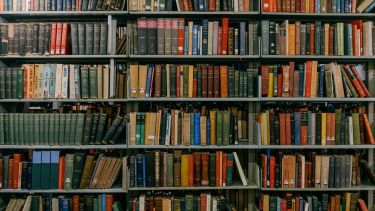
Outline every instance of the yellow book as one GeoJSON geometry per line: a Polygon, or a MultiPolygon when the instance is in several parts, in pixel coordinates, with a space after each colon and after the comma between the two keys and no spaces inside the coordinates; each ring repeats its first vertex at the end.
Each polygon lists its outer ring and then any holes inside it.
{"type": "Polygon", "coordinates": [[[264,194],[262,198],[263,207],[263,211],[269,211],[269,201],[270,203],[269,199],[269,195],[265,194],[264,194]]]}
{"type": "Polygon", "coordinates": [[[157,113],[156,120],[156,124],[155,139],[155,144],[158,145],[159,145],[160,133],[160,132],[161,116],[162,112],[160,109],[157,113]]]}
{"type": "Polygon", "coordinates": [[[145,125],[144,140],[144,144],[147,145],[149,144],[148,140],[149,128],[150,112],[146,112],[145,117],[145,125]]]}
{"type": "Polygon", "coordinates": [[[147,75],[147,71],[148,65],[139,65],[138,84],[138,97],[144,98],[146,95],[146,89],[147,75]]]}
{"type": "Polygon", "coordinates": [[[155,134],[156,124],[155,124],[157,117],[157,113],[151,112],[150,111],[148,118],[147,137],[146,135],[145,140],[147,140],[148,144],[153,145],[155,144],[155,134]]]}
{"type": "Polygon", "coordinates": [[[192,55],[193,41],[193,21],[189,21],[188,24],[188,55],[192,55]]]}
{"type": "Polygon", "coordinates": [[[211,145],[216,145],[216,111],[210,111],[210,141],[211,145]]]}
{"type": "MultiPolygon", "coordinates": [[[[97,88],[98,98],[101,99],[103,98],[103,67],[102,65],[98,65],[97,71],[98,69],[97,76],[97,88]]],[[[74,71],[71,72],[74,73],[74,71]]]]}
{"type": "Polygon", "coordinates": [[[351,197],[351,193],[350,192],[346,192],[345,195],[345,207],[344,211],[350,211],[350,207],[351,197]]]}
{"type": "MultiPolygon", "coordinates": [[[[306,10],[305,8],[306,13],[310,13],[309,9],[310,1],[311,0],[306,0],[306,5],[305,3],[306,6],[306,10]]],[[[312,12],[312,11],[311,10],[311,12],[312,12]]]]}
{"type": "Polygon", "coordinates": [[[273,88],[274,74],[271,72],[269,72],[269,76],[268,91],[268,97],[273,97],[273,88]]]}
{"type": "Polygon", "coordinates": [[[130,97],[138,97],[138,65],[130,65],[129,71],[130,79],[130,97]]]}
{"type": "Polygon", "coordinates": [[[130,112],[129,115],[129,131],[130,145],[135,145],[136,139],[136,112],[130,112]]]}
{"type": "Polygon", "coordinates": [[[190,145],[190,114],[188,113],[183,113],[183,120],[182,125],[183,123],[182,127],[183,133],[182,137],[183,139],[183,145],[190,145]]]}
{"type": "Polygon", "coordinates": [[[326,113],[322,113],[321,124],[321,145],[326,145],[326,113]]]}
{"type": "Polygon", "coordinates": [[[206,122],[206,116],[201,116],[200,119],[200,129],[201,129],[200,133],[200,137],[201,141],[200,144],[203,145],[207,145],[206,142],[206,133],[207,129],[206,122]]]}
{"type": "Polygon", "coordinates": [[[181,187],[188,187],[189,173],[188,171],[189,167],[189,162],[188,155],[186,154],[182,154],[181,157],[181,187]]]}
{"type": "Polygon", "coordinates": [[[188,97],[191,98],[193,97],[193,77],[194,67],[193,65],[189,65],[188,74],[189,72],[188,77],[188,97]]]}

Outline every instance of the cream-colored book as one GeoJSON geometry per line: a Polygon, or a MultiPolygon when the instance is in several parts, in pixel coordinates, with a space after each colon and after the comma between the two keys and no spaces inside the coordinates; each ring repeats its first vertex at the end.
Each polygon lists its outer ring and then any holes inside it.
{"type": "MultiPolygon", "coordinates": [[[[329,164],[329,160],[330,156],[324,155],[322,155],[321,162],[321,183],[320,187],[323,188],[328,188],[329,172],[330,167],[329,164]]],[[[331,168],[333,168],[332,166],[331,168]]]]}
{"type": "Polygon", "coordinates": [[[147,124],[148,124],[148,129],[147,136],[144,138],[147,140],[147,144],[154,145],[155,143],[155,142],[156,124],[155,124],[157,117],[157,113],[151,112],[149,112],[147,124]]]}
{"type": "Polygon", "coordinates": [[[189,72],[188,77],[189,77],[188,80],[188,97],[191,98],[193,97],[193,79],[194,67],[193,65],[189,65],[188,70],[189,71],[188,74],[189,72]]]}
{"type": "Polygon", "coordinates": [[[57,64],[56,67],[56,72],[55,89],[55,98],[61,98],[62,92],[61,94],[62,90],[62,81],[63,69],[63,65],[61,64],[57,64]]]}
{"type": "MultiPolygon", "coordinates": [[[[110,72],[109,74],[109,69],[108,65],[103,65],[103,99],[108,99],[109,97],[109,76],[110,72]]],[[[126,87],[126,84],[125,85],[126,87]]]]}
{"type": "Polygon", "coordinates": [[[314,187],[316,188],[320,188],[321,186],[321,168],[322,156],[320,155],[316,155],[315,158],[315,182],[314,187]]]}
{"type": "Polygon", "coordinates": [[[217,52],[213,52],[213,37],[214,37],[213,33],[214,29],[214,23],[211,21],[209,21],[208,24],[208,40],[207,40],[208,42],[207,47],[208,51],[208,55],[217,54],[217,52]]]}
{"type": "Polygon", "coordinates": [[[70,65],[69,72],[69,99],[76,99],[75,92],[75,75],[74,71],[75,71],[74,65],[70,65]]]}
{"type": "Polygon", "coordinates": [[[101,99],[103,98],[103,67],[102,65],[98,65],[97,71],[98,69],[97,76],[97,88],[98,98],[101,99]]]}
{"type": "Polygon", "coordinates": [[[23,207],[22,211],[31,211],[31,207],[32,197],[30,194],[29,196],[27,196],[25,203],[23,207]]]}
{"type": "Polygon", "coordinates": [[[187,146],[190,145],[190,114],[188,113],[183,113],[183,123],[182,127],[183,133],[182,135],[183,139],[183,145],[187,146]]]}

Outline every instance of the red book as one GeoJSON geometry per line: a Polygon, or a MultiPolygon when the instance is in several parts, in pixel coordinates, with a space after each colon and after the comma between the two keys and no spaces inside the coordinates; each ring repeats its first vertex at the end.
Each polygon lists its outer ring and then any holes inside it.
{"type": "Polygon", "coordinates": [[[270,0],[262,0],[262,11],[265,12],[270,12],[270,6],[271,8],[270,4],[270,0]]]}
{"type": "Polygon", "coordinates": [[[331,117],[330,113],[327,113],[326,116],[326,143],[327,145],[331,145],[332,144],[331,139],[331,125],[332,127],[331,121],[331,117]]]}
{"type": "Polygon", "coordinates": [[[189,175],[188,184],[189,187],[193,187],[194,185],[194,161],[193,154],[189,154],[188,157],[189,167],[188,171],[189,175]]]}
{"type": "Polygon", "coordinates": [[[210,99],[211,98],[214,96],[214,73],[213,66],[209,65],[211,66],[208,66],[208,71],[207,88],[207,95],[210,99]]]}
{"type": "Polygon", "coordinates": [[[301,0],[295,0],[295,11],[296,13],[300,13],[301,11],[301,0]]]}
{"type": "Polygon", "coordinates": [[[227,155],[228,154],[224,153],[222,155],[222,186],[226,186],[226,182],[227,172],[226,173],[227,165],[227,155]]]}
{"type": "Polygon", "coordinates": [[[220,55],[222,54],[222,44],[221,46],[222,38],[222,27],[219,27],[218,30],[218,42],[217,47],[218,45],[217,49],[217,53],[215,54],[220,55]]]}
{"type": "Polygon", "coordinates": [[[68,48],[68,25],[67,23],[63,23],[62,25],[62,29],[61,44],[60,54],[62,55],[66,55],[68,51],[67,46],[68,48]]]}
{"type": "Polygon", "coordinates": [[[56,42],[55,53],[56,55],[60,55],[61,53],[61,48],[62,36],[63,24],[61,23],[57,23],[56,37],[56,41],[54,42],[56,42]]]}
{"type": "Polygon", "coordinates": [[[0,191],[3,187],[3,173],[4,167],[2,166],[4,166],[3,162],[4,162],[3,158],[0,158],[0,191]]]}
{"type": "Polygon", "coordinates": [[[193,96],[195,99],[198,95],[198,67],[195,66],[193,72],[193,96]]]}
{"type": "Polygon", "coordinates": [[[76,0],[76,11],[81,11],[81,0],[76,0]]]}
{"type": "Polygon", "coordinates": [[[261,159],[262,175],[262,187],[266,188],[267,186],[267,156],[265,154],[261,154],[261,159]]]}
{"type": "Polygon", "coordinates": [[[19,171],[19,167],[21,160],[21,154],[13,154],[13,167],[12,171],[13,171],[12,183],[13,189],[17,189],[18,187],[18,179],[19,171]]]}
{"type": "Polygon", "coordinates": [[[249,10],[249,0],[243,0],[243,12],[248,12],[249,10]]]}
{"type": "Polygon", "coordinates": [[[364,200],[362,199],[358,199],[357,203],[360,211],[368,211],[368,209],[364,200]]]}
{"type": "Polygon", "coordinates": [[[266,96],[268,95],[268,91],[269,75],[269,67],[265,65],[262,65],[261,68],[262,85],[262,89],[261,87],[262,92],[262,96],[266,96]]]}
{"type": "Polygon", "coordinates": [[[23,97],[26,98],[27,98],[27,83],[28,69],[28,65],[24,64],[23,67],[23,84],[24,82],[23,87],[23,97]]]}
{"type": "Polygon", "coordinates": [[[371,144],[375,144],[374,138],[373,135],[369,121],[366,113],[363,113],[362,116],[363,116],[363,120],[364,124],[365,134],[368,140],[368,143],[371,144]]]}
{"type": "Polygon", "coordinates": [[[79,211],[79,195],[74,195],[73,198],[73,211],[79,211]]]}
{"type": "Polygon", "coordinates": [[[201,159],[201,153],[197,152],[195,152],[193,153],[194,165],[194,186],[200,186],[201,182],[201,174],[202,170],[201,167],[202,166],[201,159]]]}
{"type": "Polygon", "coordinates": [[[286,130],[285,128],[286,124],[285,119],[286,121],[285,117],[286,119],[285,115],[287,114],[283,113],[279,113],[279,127],[280,141],[280,145],[286,145],[286,130]]]}
{"type": "Polygon", "coordinates": [[[221,47],[222,53],[223,55],[227,55],[228,54],[227,49],[228,51],[228,35],[229,19],[227,18],[223,18],[222,21],[222,40],[221,45],[222,43],[222,49],[221,47]]]}
{"type": "Polygon", "coordinates": [[[203,98],[207,98],[207,79],[208,75],[207,70],[207,65],[203,65],[202,67],[201,65],[201,86],[202,96],[203,98]]]}
{"type": "Polygon", "coordinates": [[[211,11],[215,11],[216,9],[216,1],[214,0],[208,0],[208,10],[211,11]]]}
{"type": "Polygon", "coordinates": [[[178,55],[184,55],[184,18],[178,18],[178,55]]]}
{"type": "Polygon", "coordinates": [[[315,53],[315,39],[314,41],[315,37],[315,24],[311,23],[313,24],[310,24],[310,55],[314,55],[315,53]]]}
{"type": "Polygon", "coordinates": [[[293,96],[294,78],[294,62],[289,62],[289,96],[293,96]]]}
{"type": "Polygon", "coordinates": [[[8,184],[8,189],[13,189],[13,180],[14,170],[13,165],[14,161],[13,163],[13,158],[11,158],[10,160],[9,158],[8,165],[8,179],[7,177],[8,184]]]}
{"type": "Polygon", "coordinates": [[[220,71],[220,67],[218,66],[214,66],[214,73],[213,77],[214,76],[213,80],[214,82],[213,87],[214,89],[213,88],[214,93],[213,93],[215,98],[220,97],[220,71]]]}
{"type": "Polygon", "coordinates": [[[222,153],[223,155],[222,151],[216,151],[216,186],[218,187],[222,186],[222,153]]]}
{"type": "Polygon", "coordinates": [[[268,10],[271,12],[275,11],[274,10],[275,3],[274,5],[275,0],[268,0],[269,2],[269,6],[268,10]]]}
{"type": "Polygon", "coordinates": [[[360,52],[358,48],[357,47],[357,43],[358,39],[361,39],[357,37],[357,25],[353,24],[352,27],[352,35],[353,39],[352,37],[353,54],[356,56],[360,56],[360,52]]]}
{"type": "Polygon", "coordinates": [[[276,158],[274,156],[270,156],[270,188],[274,188],[275,186],[275,168],[276,158]]]}
{"type": "Polygon", "coordinates": [[[301,140],[301,145],[307,145],[308,143],[308,126],[302,125],[304,126],[300,126],[300,128],[301,132],[300,130],[301,136],[300,134],[301,138],[300,136],[301,140]]]}
{"type": "Polygon", "coordinates": [[[277,74],[277,97],[282,97],[282,91],[283,79],[283,75],[281,72],[277,74]]]}
{"type": "Polygon", "coordinates": [[[59,172],[58,185],[58,189],[63,189],[64,187],[64,182],[65,166],[65,156],[61,156],[59,159],[59,172]]]}
{"type": "Polygon", "coordinates": [[[343,67],[346,73],[351,81],[351,82],[355,88],[357,92],[360,97],[365,97],[366,95],[359,82],[359,81],[354,74],[351,69],[349,65],[348,64],[344,64],[346,65],[343,65],[343,67]]]}
{"type": "Polygon", "coordinates": [[[180,65],[177,65],[176,76],[176,97],[179,98],[180,96],[180,65]]]}
{"type": "Polygon", "coordinates": [[[306,0],[301,0],[301,13],[306,13],[306,0]]]}
{"type": "Polygon", "coordinates": [[[228,69],[226,65],[221,65],[220,68],[220,97],[224,97],[222,98],[228,97],[228,69]]]}
{"type": "MultiPolygon", "coordinates": [[[[57,27],[57,23],[52,23],[51,26],[51,30],[50,45],[50,53],[51,55],[55,55],[56,49],[56,41],[57,27]]],[[[32,0],[31,2],[33,2],[32,0]]]]}
{"type": "Polygon", "coordinates": [[[291,145],[291,124],[290,113],[286,113],[285,116],[285,137],[286,145],[291,145]]]}
{"type": "Polygon", "coordinates": [[[310,0],[309,3],[309,11],[310,13],[314,13],[315,11],[315,1],[314,0],[310,0]]]}
{"type": "MultiPolygon", "coordinates": [[[[361,48],[357,51],[359,51],[359,55],[363,55],[363,47],[362,32],[363,32],[362,29],[362,20],[355,20],[357,21],[353,21],[351,22],[352,26],[355,25],[356,25],[358,31],[359,28],[360,34],[359,38],[358,36],[357,39],[359,39],[360,47],[361,48]]],[[[356,34],[354,31],[351,33],[356,34]]]]}
{"type": "MultiPolygon", "coordinates": [[[[202,193],[200,197],[201,201],[200,206],[200,210],[207,210],[207,197],[206,193],[202,193]]],[[[208,203],[210,203],[209,201],[208,203]]]]}
{"type": "Polygon", "coordinates": [[[311,82],[312,76],[312,62],[310,61],[309,60],[306,64],[306,73],[305,71],[306,75],[305,90],[304,96],[307,97],[311,97],[311,86],[312,80],[311,82]]]}
{"type": "Polygon", "coordinates": [[[357,70],[353,64],[352,66],[351,64],[350,69],[358,81],[360,85],[360,86],[364,92],[367,98],[368,97],[370,96],[370,94],[367,88],[361,78],[357,70]]]}
{"type": "Polygon", "coordinates": [[[112,211],[112,206],[114,199],[112,194],[106,194],[106,211],[112,211]]]}
{"type": "Polygon", "coordinates": [[[281,211],[287,211],[287,201],[284,199],[282,199],[281,202],[281,211]]]}

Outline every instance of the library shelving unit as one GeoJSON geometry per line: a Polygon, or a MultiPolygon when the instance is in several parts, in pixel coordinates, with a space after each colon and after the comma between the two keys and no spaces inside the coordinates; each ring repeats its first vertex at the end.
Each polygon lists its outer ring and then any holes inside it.
{"type": "MultiPolygon", "coordinates": [[[[0,194],[19,194],[52,193],[60,194],[105,193],[124,194],[123,206],[127,207],[129,195],[153,191],[157,192],[164,191],[168,192],[179,191],[204,191],[241,190],[248,191],[248,210],[256,210],[257,206],[255,198],[261,193],[286,192],[349,192],[358,191],[365,192],[367,196],[366,200],[369,210],[375,210],[375,185],[364,185],[356,187],[345,188],[261,188],[261,173],[258,163],[259,159],[258,154],[265,150],[333,150],[337,151],[351,149],[366,151],[368,163],[373,166],[375,162],[374,151],[375,145],[309,145],[303,146],[263,145],[258,141],[257,118],[263,104],[268,103],[334,103],[349,104],[358,103],[367,105],[369,120],[374,131],[374,107],[375,97],[363,98],[328,98],[274,97],[270,98],[261,96],[261,77],[259,76],[257,85],[258,95],[252,98],[130,98],[129,90],[126,98],[93,99],[0,99],[1,111],[11,110],[20,104],[28,106],[33,103],[53,103],[55,108],[64,103],[125,103],[132,110],[148,103],[166,103],[170,104],[177,103],[240,103],[248,105],[248,138],[246,145],[210,146],[178,146],[130,145],[127,139],[127,144],[111,145],[59,145],[55,146],[43,145],[0,145],[0,150],[27,150],[36,149],[45,150],[49,149],[82,150],[94,149],[101,150],[113,149],[118,150],[125,150],[128,155],[144,150],[184,150],[188,151],[201,150],[209,151],[222,150],[227,150],[231,151],[244,150],[248,151],[248,160],[242,163],[248,170],[247,177],[249,181],[249,186],[243,186],[236,183],[232,186],[222,187],[129,187],[129,176],[127,172],[121,176],[126,180],[123,187],[116,187],[109,189],[40,190],[26,190],[8,189],[0,190],[0,194]]],[[[255,62],[259,64],[265,64],[279,62],[316,60],[320,62],[336,61],[343,62],[367,62],[367,85],[370,93],[375,94],[375,56],[324,56],[318,55],[312,56],[308,55],[261,55],[261,46],[257,55],[236,56],[232,55],[225,56],[217,55],[197,56],[185,55],[181,56],[165,55],[129,55],[129,42],[127,42],[127,55],[116,55],[116,30],[118,25],[126,25],[128,20],[135,20],[140,17],[180,17],[196,19],[201,18],[217,18],[228,17],[236,20],[253,21],[258,21],[261,28],[260,20],[328,20],[332,21],[341,20],[352,20],[356,19],[375,20],[375,13],[356,14],[316,13],[261,13],[261,0],[255,0],[259,2],[256,11],[248,12],[230,12],[226,11],[212,12],[187,12],[169,11],[161,12],[155,11],[151,12],[125,11],[54,11],[28,12],[0,12],[0,23],[13,22],[35,22],[68,21],[74,20],[81,21],[106,21],[108,25],[108,55],[60,55],[40,56],[36,55],[26,56],[12,55],[0,56],[0,66],[5,66],[33,62],[49,63],[56,62],[85,64],[105,62],[109,64],[110,70],[110,96],[114,96],[116,88],[116,64],[127,64],[140,62],[159,63],[214,63],[218,61],[222,62],[255,62]]],[[[129,80],[125,85],[129,88],[129,80]]],[[[260,35],[259,40],[265,36],[260,35]]]]}

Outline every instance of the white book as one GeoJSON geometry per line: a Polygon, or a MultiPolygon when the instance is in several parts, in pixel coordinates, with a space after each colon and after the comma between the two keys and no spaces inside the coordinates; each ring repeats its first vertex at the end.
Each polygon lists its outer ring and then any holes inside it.
{"type": "Polygon", "coordinates": [[[54,98],[61,98],[62,92],[61,94],[62,90],[62,81],[63,69],[63,65],[61,64],[57,64],[56,66],[55,83],[55,94],[54,98]]]}
{"type": "Polygon", "coordinates": [[[349,134],[349,145],[353,145],[354,143],[354,138],[353,133],[354,135],[353,126],[353,117],[351,116],[348,117],[349,134]]]}
{"type": "Polygon", "coordinates": [[[145,194],[141,194],[139,197],[139,211],[146,211],[145,206],[145,202],[146,202],[145,198],[146,198],[145,194]]]}
{"type": "Polygon", "coordinates": [[[51,79],[50,72],[51,74],[50,64],[46,64],[44,65],[44,69],[43,86],[43,92],[42,97],[45,98],[49,98],[50,80],[51,79]]]}
{"type": "Polygon", "coordinates": [[[64,65],[63,68],[62,77],[61,94],[61,98],[68,98],[68,94],[69,78],[69,65],[64,65]]]}
{"type": "Polygon", "coordinates": [[[240,0],[233,0],[233,4],[232,4],[234,7],[234,11],[237,12],[239,11],[239,5],[238,1],[240,0]]]}
{"type": "Polygon", "coordinates": [[[75,72],[74,74],[75,70],[74,65],[70,65],[69,72],[69,99],[76,99],[75,92],[75,72]]]}
{"type": "Polygon", "coordinates": [[[212,211],[217,211],[217,199],[215,195],[212,200],[212,211]]]}
{"type": "Polygon", "coordinates": [[[309,203],[305,201],[304,211],[309,211],[309,203]]]}
{"type": "Polygon", "coordinates": [[[246,176],[244,174],[240,161],[238,157],[237,152],[233,152],[233,154],[236,166],[237,171],[240,176],[241,181],[244,186],[247,186],[248,184],[246,176]]]}
{"type": "Polygon", "coordinates": [[[28,196],[27,196],[24,207],[23,207],[22,211],[31,211],[31,206],[32,196],[30,195],[28,196]]]}
{"type": "Polygon", "coordinates": [[[103,99],[108,99],[109,97],[109,69],[108,65],[103,65],[103,99]]]}
{"type": "Polygon", "coordinates": [[[207,204],[206,208],[208,208],[205,210],[210,211],[211,211],[211,194],[207,193],[206,196],[207,201],[206,199],[206,206],[207,204]]]}

